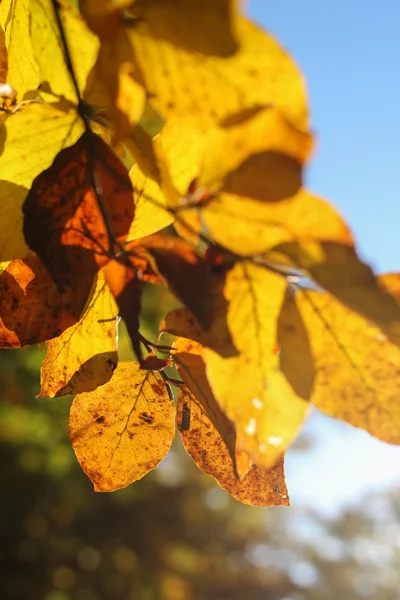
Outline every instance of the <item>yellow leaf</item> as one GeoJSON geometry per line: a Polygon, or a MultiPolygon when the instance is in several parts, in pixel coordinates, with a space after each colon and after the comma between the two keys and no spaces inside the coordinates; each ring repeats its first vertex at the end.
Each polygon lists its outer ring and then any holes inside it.
{"type": "Polygon", "coordinates": [[[213,191],[217,190],[263,201],[274,201],[293,196],[298,190],[301,184],[301,168],[308,158],[312,147],[312,138],[310,134],[296,129],[278,109],[268,106],[244,111],[227,119],[217,127],[211,128],[207,138],[198,184],[204,185],[213,191]],[[224,160],[220,161],[223,154],[224,160]]]}
{"type": "Polygon", "coordinates": [[[237,45],[232,28],[233,12],[236,1],[230,0],[146,0],[146,2],[134,2],[131,9],[132,17],[148,25],[152,35],[156,38],[164,39],[174,45],[186,48],[190,51],[200,53],[205,55],[230,56],[237,50],[237,45]]]}
{"type": "MultiPolygon", "coordinates": [[[[306,290],[298,290],[292,301],[298,307],[308,333],[310,347],[315,364],[316,376],[313,393],[311,399],[317,408],[329,415],[366,430],[372,435],[389,443],[400,444],[400,350],[398,346],[390,342],[380,329],[364,318],[344,306],[331,294],[306,290]]],[[[398,291],[400,275],[396,274],[378,279],[390,291],[398,291]]],[[[303,350],[299,345],[298,350],[301,354],[303,350]]],[[[293,341],[296,334],[292,332],[293,341]]]]}
{"type": "MultiPolygon", "coordinates": [[[[186,391],[182,390],[180,394],[183,398],[183,403],[181,407],[181,417],[183,409],[183,419],[178,419],[179,429],[184,440],[183,433],[190,430],[190,422],[185,424],[185,402],[191,403],[189,389],[193,395],[193,399],[198,408],[196,415],[192,421],[201,414],[208,423],[210,429],[215,429],[216,442],[223,456],[221,460],[235,477],[242,477],[250,470],[251,462],[246,455],[237,461],[236,456],[236,432],[234,424],[229,420],[219,406],[213,394],[206,377],[203,355],[203,347],[195,341],[177,337],[173,344],[173,359],[180,375],[187,387],[186,391]]],[[[199,453],[207,450],[208,443],[206,430],[203,435],[202,444],[199,439],[199,453]]],[[[190,421],[190,406],[188,415],[190,421]]],[[[200,426],[203,421],[200,417],[200,426]]]]}
{"type": "MultiPolygon", "coordinates": [[[[262,203],[251,199],[223,193],[202,208],[201,213],[202,222],[211,239],[239,255],[246,256],[265,253],[277,244],[293,241],[302,240],[306,242],[321,241],[327,241],[338,242],[349,245],[353,243],[351,232],[343,219],[332,205],[307,190],[302,189],[292,197],[277,203],[262,203]]],[[[275,257],[271,256],[270,263],[275,257]]],[[[307,265],[302,266],[307,269],[307,265]]]]}
{"type": "Polygon", "coordinates": [[[215,478],[220,486],[241,502],[254,506],[289,506],[289,500],[284,475],[284,460],[282,456],[275,466],[270,469],[266,469],[255,465],[248,465],[245,453],[241,453],[238,464],[242,458],[249,468],[241,481],[236,477],[228,451],[218,431],[214,426],[203,406],[189,391],[182,388],[179,394],[177,413],[177,421],[183,443],[186,450],[201,470],[215,478]]]}
{"type": "Polygon", "coordinates": [[[110,381],[93,392],[85,393],[76,396],[71,407],[69,426],[71,442],[82,468],[92,481],[96,491],[111,491],[122,488],[141,478],[151,470],[166,456],[174,435],[175,406],[169,397],[163,382],[157,375],[149,371],[141,370],[138,363],[119,363],[110,381]]]}
{"type": "MultiPolygon", "coordinates": [[[[40,69],[41,80],[47,82],[53,94],[63,96],[73,102],[77,103],[78,99],[65,59],[63,47],[61,41],[59,30],[51,0],[31,0],[31,36],[36,59],[40,69]]],[[[67,40],[69,52],[81,95],[85,89],[88,75],[96,60],[99,44],[97,37],[93,35],[78,12],[66,3],[62,3],[59,12],[67,40]]]]}
{"type": "Polygon", "coordinates": [[[133,54],[127,31],[122,28],[117,37],[109,39],[102,39],[96,62],[88,84],[88,94],[103,99],[101,103],[112,120],[117,140],[129,136],[131,131],[137,124],[145,108],[146,98],[145,90],[142,84],[141,74],[133,60],[133,54]]]}
{"type": "Polygon", "coordinates": [[[134,191],[135,209],[135,215],[128,234],[128,241],[147,236],[160,230],[166,227],[172,223],[174,219],[171,213],[167,210],[165,198],[158,184],[153,179],[147,178],[136,163],[129,173],[131,179],[134,191]]]}
{"type": "Polygon", "coordinates": [[[0,261],[27,256],[30,252],[24,240],[22,229],[22,205],[35,177],[51,165],[55,157],[61,149],[74,143],[82,133],[83,126],[76,114],[76,110],[68,103],[64,101],[50,104],[30,104],[20,111],[3,117],[0,121],[0,148],[4,149],[0,157],[0,196],[3,200],[0,204],[0,261]]]}
{"type": "Polygon", "coordinates": [[[243,109],[270,103],[281,109],[284,115],[300,129],[307,130],[307,100],[303,78],[294,62],[271,36],[249,21],[240,17],[235,20],[234,27],[236,31],[239,49],[233,56],[228,58],[210,57],[187,51],[155,36],[148,25],[139,23],[127,33],[134,52],[134,59],[150,98],[156,109],[164,116],[168,118],[174,115],[195,115],[199,118],[218,120],[243,109]]]}
{"type": "Polygon", "coordinates": [[[4,31],[0,25],[0,84],[4,84],[7,80],[8,66],[8,55],[6,45],[5,35],[4,31]]]}
{"type": "Polygon", "coordinates": [[[296,266],[307,271],[318,284],[345,305],[376,324],[395,342],[400,345],[400,302],[390,294],[375,276],[371,268],[360,260],[352,243],[331,240],[325,242],[323,236],[319,236],[316,240],[307,240],[297,243],[287,243],[276,247],[270,257],[280,260],[281,256],[288,258],[296,266]]]}
{"type": "Polygon", "coordinates": [[[0,3],[0,26],[5,33],[5,43],[7,48],[8,60],[8,64],[7,83],[11,85],[17,93],[18,100],[22,100],[26,92],[37,89],[40,82],[38,67],[35,59],[31,41],[30,30],[30,0],[12,0],[14,1],[0,3]]]}
{"type": "Polygon", "coordinates": [[[117,345],[117,308],[112,295],[104,279],[104,275],[99,272],[90,297],[78,323],[67,329],[58,337],[46,343],[46,351],[41,370],[41,390],[39,396],[45,396],[54,397],[91,391],[109,381],[118,362],[117,345]]]}
{"type": "MultiPolygon", "coordinates": [[[[286,296],[286,282],[280,277],[247,261],[238,263],[228,272],[223,293],[228,304],[227,322],[234,346],[240,351],[238,355],[225,358],[209,347],[205,347],[203,356],[206,367],[207,378],[214,395],[222,410],[235,425],[237,433],[237,448],[249,454],[254,463],[267,468],[273,466],[296,436],[308,412],[313,376],[312,364],[306,360],[302,363],[306,370],[301,381],[297,377],[287,378],[287,364],[280,365],[279,342],[285,340],[285,332],[279,329],[278,323],[284,323],[286,327],[294,327],[300,332],[297,315],[292,313],[293,323],[281,319],[281,309],[286,296]]],[[[162,330],[193,339],[203,344],[210,342],[194,319],[181,314],[176,318],[173,313],[169,323],[169,315],[162,326],[162,330]]],[[[211,345],[215,349],[215,339],[211,345]]]]}

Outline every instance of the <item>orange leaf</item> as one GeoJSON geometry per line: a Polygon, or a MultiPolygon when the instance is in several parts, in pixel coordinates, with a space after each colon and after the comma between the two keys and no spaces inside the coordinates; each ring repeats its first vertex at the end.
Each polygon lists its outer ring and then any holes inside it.
{"type": "Polygon", "coordinates": [[[95,491],[111,491],[122,488],[141,478],[156,466],[167,454],[174,435],[175,407],[169,396],[161,379],[154,373],[140,369],[139,363],[119,363],[110,381],[93,392],[77,395],[71,407],[69,423],[69,432],[73,448],[82,467],[94,484],[95,491]]]}
{"type": "MultiPolygon", "coordinates": [[[[289,506],[289,500],[284,475],[284,460],[282,456],[274,467],[267,469],[250,464],[250,469],[241,481],[237,478],[234,471],[227,447],[205,411],[203,405],[184,387],[179,393],[177,413],[177,421],[182,440],[186,450],[196,463],[199,468],[216,479],[219,485],[239,501],[254,506],[289,506]]],[[[242,453],[242,458],[246,459],[246,453],[242,453]]]]}
{"type": "Polygon", "coordinates": [[[79,319],[89,294],[92,283],[92,278],[83,279],[63,292],[58,290],[41,261],[34,255],[23,260],[17,259],[10,262],[0,274],[0,303],[1,307],[0,328],[0,347],[18,347],[28,344],[40,343],[58,336],[66,329],[76,323],[79,319]]]}
{"type": "MultiPolygon", "coordinates": [[[[164,278],[172,292],[194,314],[204,330],[208,332],[210,340],[214,340],[217,351],[226,356],[232,356],[237,353],[226,325],[227,304],[222,292],[225,279],[225,272],[228,267],[211,265],[198,256],[190,243],[180,239],[156,234],[137,241],[136,252],[143,252],[152,258],[155,270],[164,278]]],[[[131,249],[135,248],[130,244],[131,249]]]]}
{"type": "Polygon", "coordinates": [[[53,278],[60,287],[67,285],[76,278],[80,278],[84,274],[94,274],[100,266],[106,264],[110,257],[126,239],[134,214],[132,185],[127,171],[111,149],[97,135],[85,133],[74,145],[61,151],[57,156],[50,168],[40,174],[34,181],[24,204],[24,235],[29,247],[37,253],[48,269],[53,278]],[[94,191],[94,186],[97,190],[116,244],[110,242],[106,225],[94,191]]]}

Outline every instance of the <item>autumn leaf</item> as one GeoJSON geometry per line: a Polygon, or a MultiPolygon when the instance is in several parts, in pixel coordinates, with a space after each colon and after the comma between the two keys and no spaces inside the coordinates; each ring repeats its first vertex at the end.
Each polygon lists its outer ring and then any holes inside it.
{"type": "MultiPolygon", "coordinates": [[[[39,85],[40,81],[38,66],[35,60],[30,34],[30,14],[31,4],[30,0],[19,0],[17,1],[0,3],[0,28],[4,33],[4,42],[7,52],[7,66],[6,73],[7,77],[6,82],[11,85],[16,92],[19,101],[23,100],[26,92],[37,89],[39,85]]],[[[3,52],[2,67],[0,67],[0,73],[4,74],[5,70],[4,65],[4,54],[3,52]]]]}
{"type": "Polygon", "coordinates": [[[206,146],[199,175],[199,185],[203,185],[212,191],[218,191],[264,202],[275,202],[295,195],[302,183],[301,168],[309,157],[313,143],[311,135],[304,131],[298,130],[290,123],[278,109],[270,106],[265,106],[243,111],[228,118],[217,127],[211,128],[206,140],[206,146]],[[223,153],[224,161],[220,161],[223,153]]]}
{"type": "Polygon", "coordinates": [[[92,282],[92,279],[77,281],[75,287],[67,288],[64,292],[59,291],[41,261],[34,255],[23,260],[17,259],[7,263],[0,263],[0,304],[1,308],[0,325],[0,347],[18,347],[28,344],[39,343],[61,335],[63,331],[75,324],[79,319],[88,297],[92,282]]]}
{"type": "Polygon", "coordinates": [[[341,243],[333,241],[323,241],[322,235],[319,241],[306,240],[302,243],[286,243],[273,249],[270,259],[287,257],[291,263],[305,270],[320,286],[333,295],[341,302],[348,307],[374,323],[395,343],[400,344],[400,302],[380,282],[370,267],[361,260],[358,256],[353,243],[341,243]]]}
{"type": "MultiPolygon", "coordinates": [[[[180,375],[187,388],[183,388],[180,395],[184,398],[181,404],[181,418],[178,422],[181,433],[193,427],[190,406],[190,391],[199,406],[199,411],[216,431],[217,442],[223,455],[222,461],[227,464],[228,468],[236,478],[241,478],[250,470],[251,462],[247,455],[242,456],[240,461],[236,459],[236,433],[234,424],[229,420],[219,406],[214,396],[207,380],[203,358],[203,347],[195,341],[177,337],[173,344],[173,359],[180,375]]],[[[206,449],[208,445],[207,435],[205,432],[202,441],[198,444],[206,449]]],[[[200,416],[200,426],[202,421],[200,416]]]]}
{"type": "Polygon", "coordinates": [[[232,55],[237,49],[237,43],[235,39],[233,28],[233,16],[236,0],[177,0],[148,0],[144,2],[135,2],[129,12],[133,19],[138,20],[142,27],[146,24],[153,37],[162,39],[176,46],[184,48],[190,51],[206,55],[214,55],[224,57],[232,55]]]}
{"type": "MultiPolygon", "coordinates": [[[[177,413],[177,421],[182,440],[186,450],[201,470],[215,478],[220,486],[227,491],[240,502],[254,506],[289,506],[289,499],[284,476],[284,458],[280,458],[276,465],[270,469],[259,467],[250,463],[248,471],[241,480],[235,475],[227,448],[220,435],[205,411],[203,406],[191,392],[182,387],[179,394],[177,413]]],[[[244,453],[237,458],[244,460],[246,465],[248,459],[244,453]]]]}
{"type": "Polygon", "coordinates": [[[126,33],[134,52],[135,73],[140,72],[139,82],[143,82],[153,106],[166,118],[188,115],[196,116],[201,119],[217,121],[240,110],[270,103],[278,107],[291,122],[301,129],[307,129],[307,100],[303,78],[294,62],[271,36],[246,19],[238,17],[234,22],[235,35],[240,49],[232,56],[227,58],[205,56],[179,47],[155,35],[146,23],[139,23],[126,33]]]}
{"type": "Polygon", "coordinates": [[[0,185],[0,196],[3,200],[0,204],[0,260],[7,260],[26,257],[30,252],[23,235],[23,216],[21,208],[34,179],[45,169],[51,165],[56,156],[64,147],[75,143],[83,131],[83,126],[77,116],[75,108],[68,102],[63,101],[44,104],[30,104],[14,114],[0,116],[0,185]]]}
{"type": "Polygon", "coordinates": [[[165,228],[174,221],[174,217],[167,210],[165,198],[158,184],[152,179],[148,177],[142,172],[136,163],[129,173],[134,192],[135,208],[135,217],[132,223],[127,237],[128,241],[144,237],[152,234],[165,228]]]}
{"type": "MultiPolygon", "coordinates": [[[[248,453],[255,464],[269,468],[274,465],[298,433],[309,410],[309,400],[313,378],[313,365],[305,361],[307,370],[304,374],[305,385],[301,386],[296,378],[290,382],[281,368],[278,341],[278,321],[286,294],[287,285],[283,278],[246,260],[235,265],[227,275],[223,293],[228,304],[227,323],[234,344],[238,352],[237,356],[225,358],[210,348],[205,347],[203,356],[206,367],[207,379],[215,397],[224,413],[235,424],[237,433],[237,448],[248,453]]],[[[166,319],[164,330],[202,342],[202,336],[196,340],[197,327],[191,327],[194,319],[185,321],[181,314],[179,321],[173,318],[170,328],[166,319]]],[[[292,327],[298,327],[297,318],[292,327]]]]}
{"type": "MultiPolygon", "coordinates": [[[[66,63],[64,51],[52,0],[30,0],[31,37],[35,55],[40,71],[41,81],[47,83],[53,94],[63,97],[76,104],[78,100],[74,84],[66,63]]],[[[58,10],[68,45],[68,49],[79,91],[83,93],[85,89],[88,75],[94,64],[97,56],[99,45],[97,37],[93,35],[78,12],[67,2],[59,3],[58,10]]]]}
{"type": "Polygon", "coordinates": [[[41,388],[39,397],[44,396],[55,397],[92,391],[109,381],[118,362],[117,345],[117,308],[112,295],[105,281],[103,273],[99,272],[86,306],[78,323],[65,330],[62,335],[46,342],[46,352],[41,369],[41,388]]]}
{"type": "Polygon", "coordinates": [[[139,327],[139,318],[141,309],[141,305],[143,285],[138,276],[137,266],[132,263],[125,264],[112,259],[103,269],[105,279],[112,294],[118,306],[120,315],[126,325],[129,336],[131,340],[132,346],[138,360],[142,363],[142,353],[140,344],[139,327]]]}
{"type": "Polygon", "coordinates": [[[206,332],[210,344],[221,354],[225,356],[234,356],[237,352],[226,323],[227,304],[222,292],[225,280],[225,272],[231,266],[214,267],[198,256],[191,245],[183,240],[175,238],[156,234],[147,238],[143,238],[137,242],[136,252],[142,252],[153,260],[154,270],[163,278],[174,295],[194,314],[201,326],[206,332]]]}
{"type": "Polygon", "coordinates": [[[73,278],[94,274],[100,266],[104,265],[126,239],[134,214],[134,207],[131,181],[125,168],[110,148],[97,135],[85,133],[74,145],[60,152],[49,169],[40,174],[35,180],[24,203],[24,234],[29,247],[38,254],[59,286],[67,285],[73,278]],[[111,228],[112,240],[109,236],[111,228]]]}
{"type": "Polygon", "coordinates": [[[110,381],[93,392],[76,395],[71,408],[69,427],[71,442],[82,468],[94,484],[95,491],[111,491],[122,488],[141,478],[158,464],[167,453],[171,444],[174,434],[175,408],[161,379],[155,374],[140,369],[139,363],[119,363],[110,381]]]}
{"type": "MultiPolygon", "coordinates": [[[[91,74],[88,79],[87,92],[88,97],[96,98],[101,107],[105,110],[112,122],[114,131],[117,139],[128,138],[133,128],[137,125],[144,110],[146,101],[146,95],[140,70],[135,63],[132,49],[127,30],[123,27],[119,28],[119,21],[115,24],[119,31],[118,35],[102,37],[97,58],[91,74]]],[[[105,26],[105,31],[109,32],[109,23],[105,26]]]]}
{"type": "MultiPolygon", "coordinates": [[[[400,445],[400,394],[399,390],[400,350],[398,346],[390,341],[379,328],[360,315],[350,310],[329,293],[299,289],[291,299],[291,303],[296,306],[302,317],[308,336],[309,343],[315,364],[316,378],[311,399],[317,408],[329,415],[366,430],[372,435],[384,441],[400,445]]],[[[382,276],[378,280],[381,286],[399,297],[400,274],[382,276]]],[[[290,336],[300,355],[308,351],[295,332],[291,331],[290,336]]],[[[300,361],[298,367],[300,376],[300,361]]]]}

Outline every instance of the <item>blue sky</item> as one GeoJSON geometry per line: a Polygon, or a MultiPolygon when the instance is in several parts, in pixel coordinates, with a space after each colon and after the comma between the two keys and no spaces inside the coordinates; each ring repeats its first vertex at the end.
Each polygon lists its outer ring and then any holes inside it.
{"type": "MultiPolygon", "coordinates": [[[[362,256],[380,272],[400,271],[400,203],[399,199],[400,157],[400,3],[396,0],[386,0],[379,4],[371,0],[336,0],[332,2],[317,0],[281,0],[271,3],[266,0],[247,0],[248,14],[275,36],[297,61],[307,80],[310,98],[312,125],[318,140],[317,151],[306,175],[307,186],[333,203],[347,219],[355,234],[362,256]]],[[[346,503],[360,502],[362,493],[400,484],[400,448],[378,442],[364,432],[315,414],[306,428],[317,441],[313,453],[289,454],[287,460],[287,477],[293,505],[305,503],[316,509],[333,513],[346,503]]]]}
{"type": "Polygon", "coordinates": [[[400,202],[399,197],[400,159],[400,3],[396,0],[386,0],[381,3],[371,0],[336,0],[332,2],[316,0],[281,0],[271,3],[266,0],[248,0],[248,14],[270,31],[295,58],[307,80],[310,98],[312,125],[318,141],[316,154],[306,176],[308,187],[332,201],[347,219],[355,234],[362,254],[378,271],[400,271],[400,202]]]}

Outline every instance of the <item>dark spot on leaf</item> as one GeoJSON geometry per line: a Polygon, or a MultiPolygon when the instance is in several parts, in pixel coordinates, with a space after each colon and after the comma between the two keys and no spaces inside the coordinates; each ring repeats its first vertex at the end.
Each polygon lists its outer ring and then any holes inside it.
{"type": "Polygon", "coordinates": [[[180,430],[182,431],[186,431],[190,429],[190,408],[189,408],[187,403],[185,402],[183,403],[182,414],[182,418],[180,430]]]}
{"type": "Polygon", "coordinates": [[[146,412],[142,412],[139,416],[141,419],[148,423],[153,423],[154,419],[154,418],[152,415],[148,415],[146,412]]]}
{"type": "Polygon", "coordinates": [[[97,418],[96,421],[96,422],[100,424],[104,423],[105,419],[105,417],[103,416],[101,416],[97,418]]]}

